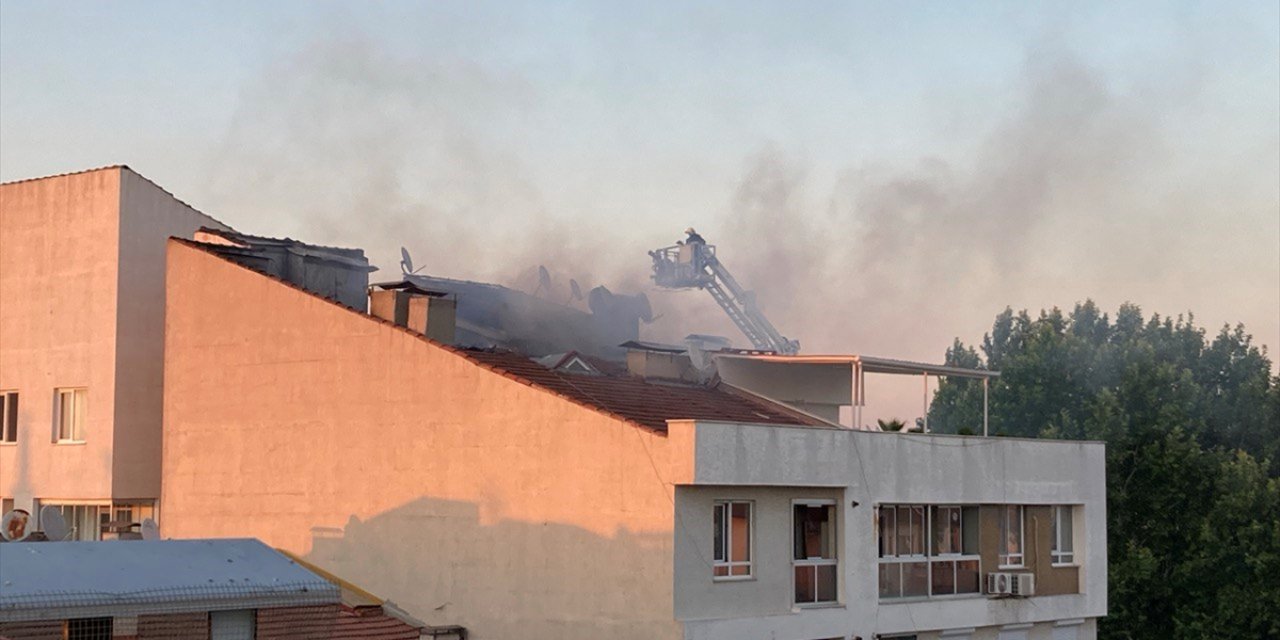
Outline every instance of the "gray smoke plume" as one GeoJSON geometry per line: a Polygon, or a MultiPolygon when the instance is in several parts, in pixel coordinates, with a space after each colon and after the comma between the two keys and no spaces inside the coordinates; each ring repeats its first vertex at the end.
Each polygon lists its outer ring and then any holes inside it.
{"type": "MultiPolygon", "coordinates": [[[[1280,284],[1278,249],[1231,251],[1232,246],[1258,247],[1257,234],[1277,236],[1280,194],[1235,175],[1196,176],[1174,158],[1164,120],[1199,99],[1194,81],[1170,73],[1167,86],[1120,88],[1067,52],[1030,51],[1012,103],[991,104],[995,123],[969,153],[908,161],[850,157],[833,181],[777,140],[745,159],[737,187],[721,196],[724,206],[687,221],[705,235],[785,336],[800,339],[807,352],[854,352],[937,361],[955,335],[974,343],[1005,305],[1035,309],[1093,298],[1107,309],[1129,299],[1164,314],[1191,309],[1209,324],[1243,320],[1269,345],[1280,341],[1276,289],[1234,281],[1240,272],[1280,284]],[[1241,229],[1220,227],[1223,209],[1236,210],[1241,229]]],[[[676,340],[689,333],[720,333],[748,345],[704,292],[659,292],[649,286],[647,250],[678,240],[680,228],[655,228],[636,218],[643,207],[596,216],[591,193],[573,201],[573,212],[555,211],[527,164],[543,154],[519,134],[543,100],[530,82],[461,60],[421,60],[394,56],[363,39],[325,41],[278,63],[245,88],[234,124],[211,161],[205,206],[244,230],[366,249],[387,280],[398,275],[398,247],[409,246],[416,263],[435,275],[496,281],[532,291],[540,264],[553,275],[552,299],[568,299],[568,279],[577,279],[584,293],[600,283],[619,293],[648,292],[659,319],[641,333],[651,339],[676,340]]],[[[1280,171],[1275,138],[1264,140],[1247,161],[1280,171]]],[[[1179,136],[1210,135],[1209,131],[1180,131],[1179,136]]]]}

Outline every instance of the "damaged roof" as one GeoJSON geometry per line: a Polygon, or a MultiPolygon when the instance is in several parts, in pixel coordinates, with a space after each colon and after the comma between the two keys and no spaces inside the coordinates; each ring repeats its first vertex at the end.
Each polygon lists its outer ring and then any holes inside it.
{"type": "Polygon", "coordinates": [[[717,421],[831,427],[827,423],[720,383],[705,384],[656,383],[632,375],[607,375],[587,376],[550,370],[521,354],[508,351],[465,349],[459,351],[464,357],[531,386],[537,387],[628,421],[656,430],[666,431],[668,420],[712,420],[717,421]]]}
{"type": "Polygon", "coordinates": [[[575,403],[646,428],[665,433],[668,420],[697,420],[835,428],[839,427],[810,415],[797,411],[718,381],[705,384],[657,383],[629,374],[583,375],[550,370],[524,354],[506,350],[457,347],[430,339],[424,335],[378,317],[350,308],[274,275],[247,267],[218,253],[212,245],[174,237],[172,241],[188,246],[353,313],[366,319],[407,333],[424,342],[449,351],[489,370],[517,381],[552,393],[575,403]]]}

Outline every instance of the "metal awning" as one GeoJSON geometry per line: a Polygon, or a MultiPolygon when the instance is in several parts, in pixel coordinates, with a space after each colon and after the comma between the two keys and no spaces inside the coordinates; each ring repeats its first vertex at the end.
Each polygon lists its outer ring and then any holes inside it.
{"type": "Polygon", "coordinates": [[[866,388],[864,374],[917,375],[923,379],[924,431],[928,432],[929,376],[981,379],[983,388],[983,403],[982,420],[983,436],[988,435],[989,380],[1000,377],[1000,371],[967,368],[853,354],[813,355],[782,355],[773,353],[747,352],[737,352],[727,350],[714,353],[716,359],[725,358],[777,364],[781,366],[791,365],[828,366],[851,373],[853,406],[855,413],[855,425],[861,424],[861,409],[865,404],[866,388]]]}

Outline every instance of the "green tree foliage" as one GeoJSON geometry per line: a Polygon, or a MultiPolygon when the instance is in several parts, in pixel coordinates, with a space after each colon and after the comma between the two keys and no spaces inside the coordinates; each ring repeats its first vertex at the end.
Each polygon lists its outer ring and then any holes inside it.
{"type": "MultiPolygon", "coordinates": [[[[1271,376],[1271,362],[1241,326],[1223,328],[1212,340],[1190,317],[1145,317],[1137,305],[1123,304],[1112,319],[1089,300],[1066,314],[1055,308],[1035,316],[1007,309],[998,315],[979,352],[957,340],[946,353],[947,364],[1001,370],[990,391],[990,429],[996,435],[1101,440],[1107,442],[1108,536],[1110,613],[1100,626],[1101,637],[1123,639],[1280,638],[1280,380],[1271,376]]],[[[930,408],[930,427],[939,432],[962,432],[981,428],[981,381],[959,379],[942,381],[930,408]]]]}

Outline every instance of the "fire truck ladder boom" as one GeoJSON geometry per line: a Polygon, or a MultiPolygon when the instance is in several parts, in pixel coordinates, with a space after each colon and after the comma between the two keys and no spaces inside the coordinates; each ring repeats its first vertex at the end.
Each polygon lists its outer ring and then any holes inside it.
{"type": "Polygon", "coordinates": [[[799,352],[799,343],[783,336],[756,306],[754,294],[744,289],[716,256],[715,247],[699,242],[691,242],[649,252],[654,262],[654,280],[657,285],[667,288],[699,288],[707,290],[715,301],[756,348],[783,354],[794,354],[799,352]]]}

